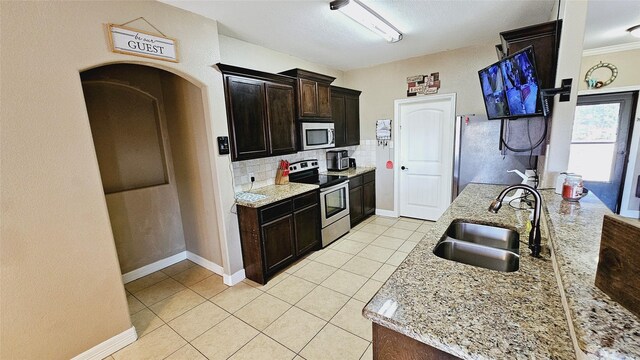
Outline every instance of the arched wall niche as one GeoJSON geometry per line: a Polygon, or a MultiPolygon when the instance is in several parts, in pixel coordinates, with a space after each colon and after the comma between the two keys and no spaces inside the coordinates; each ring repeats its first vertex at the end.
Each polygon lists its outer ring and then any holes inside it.
{"type": "Polygon", "coordinates": [[[140,269],[168,258],[180,258],[181,254],[194,254],[211,262],[216,271],[222,272],[223,259],[216,216],[209,216],[215,210],[214,191],[215,182],[211,165],[211,143],[206,124],[203,85],[192,78],[171,68],[143,63],[114,62],[90,67],[80,73],[95,147],[121,271],[126,281],[135,278],[131,275],[140,269]],[[157,119],[152,119],[151,105],[136,104],[105,92],[118,86],[133,89],[155,99],[157,119]],[[140,186],[125,185],[120,187],[120,191],[113,191],[112,182],[114,169],[128,171],[131,175],[119,174],[123,177],[151,179],[140,186]],[[96,87],[103,87],[98,91],[91,89],[96,87]],[[154,176],[145,176],[145,172],[154,176]]]}

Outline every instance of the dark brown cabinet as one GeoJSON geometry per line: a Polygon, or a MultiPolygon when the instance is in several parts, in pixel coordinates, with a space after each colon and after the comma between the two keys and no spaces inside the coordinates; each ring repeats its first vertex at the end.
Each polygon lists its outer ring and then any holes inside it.
{"type": "Polygon", "coordinates": [[[460,358],[416,340],[405,335],[373,322],[372,329],[373,360],[380,360],[389,359],[402,360],[459,360],[460,358]]]}
{"type": "Polygon", "coordinates": [[[349,202],[350,208],[350,217],[352,228],[356,224],[360,222],[364,218],[363,195],[363,186],[358,186],[360,187],[350,188],[349,198],[350,204],[349,202]]]}
{"type": "MultiPolygon", "coordinates": [[[[562,19],[502,32],[500,33],[501,44],[496,46],[498,51],[498,57],[502,58],[532,45],[534,50],[536,71],[541,90],[555,87],[559,42],[562,25],[562,19]]],[[[501,136],[510,147],[527,149],[531,144],[531,139],[535,142],[545,134],[545,124],[547,120],[542,117],[532,117],[534,118],[501,121],[501,136]]],[[[546,142],[544,141],[532,151],[532,155],[544,155],[546,151],[546,142]]],[[[500,148],[503,155],[522,155],[523,153],[514,152],[508,149],[500,141],[500,148]]],[[[553,109],[553,100],[549,104],[551,114],[553,109]]],[[[546,131],[547,140],[551,132],[546,131]]]]}
{"type": "Polygon", "coordinates": [[[331,107],[331,96],[330,85],[319,82],[317,82],[318,100],[318,117],[326,118],[330,118],[332,116],[331,107]]]}
{"type": "Polygon", "coordinates": [[[244,160],[296,152],[295,97],[295,79],[284,76],[255,71],[222,64],[217,64],[224,76],[225,93],[232,159],[233,161],[244,160]]]}
{"type": "Polygon", "coordinates": [[[269,272],[275,270],[284,263],[295,258],[295,238],[293,230],[294,226],[293,214],[290,214],[279,219],[261,226],[261,231],[264,244],[263,248],[266,271],[269,272]]]}
{"type": "Polygon", "coordinates": [[[558,20],[529,26],[500,33],[501,43],[498,47],[499,51],[499,56],[507,56],[512,54],[529,46],[533,45],[535,54],[536,73],[539,79],[541,88],[554,88],[558,54],[560,34],[562,26],[562,20],[558,20]]]}
{"type": "Polygon", "coordinates": [[[276,155],[287,154],[296,152],[296,145],[294,107],[294,91],[291,86],[266,82],[267,114],[267,123],[269,127],[269,135],[270,155],[276,155]]]}
{"type": "Polygon", "coordinates": [[[352,227],[356,225],[369,216],[375,214],[376,205],[375,186],[375,171],[372,171],[353,177],[349,179],[350,196],[349,200],[350,210],[350,219],[352,227]]]}
{"type": "Polygon", "coordinates": [[[267,137],[267,121],[263,110],[265,106],[264,93],[264,85],[262,81],[233,76],[229,76],[225,78],[225,83],[228,93],[228,115],[231,119],[228,124],[231,137],[232,148],[235,159],[247,159],[268,156],[267,137]]]}
{"type": "Polygon", "coordinates": [[[360,128],[359,101],[360,91],[331,86],[331,104],[332,118],[334,122],[335,130],[335,141],[336,147],[359,145],[360,141],[360,128]]]}
{"type": "Polygon", "coordinates": [[[332,115],[331,106],[331,89],[330,85],[336,78],[324,75],[300,69],[293,69],[280,73],[280,74],[297,78],[296,99],[297,115],[299,120],[320,120],[329,121],[332,115]]]}
{"type": "Polygon", "coordinates": [[[301,195],[257,208],[238,206],[238,213],[243,261],[247,278],[259,283],[264,284],[279,271],[310,251],[319,247],[321,242],[319,200],[319,192],[315,190],[301,195]]]}
{"type": "Polygon", "coordinates": [[[370,215],[375,214],[376,201],[375,192],[375,174],[372,180],[363,184],[363,211],[366,216],[370,215]]]}
{"type": "Polygon", "coordinates": [[[318,245],[319,239],[318,235],[319,229],[319,221],[320,217],[318,204],[315,204],[295,212],[294,213],[296,248],[296,256],[300,256],[311,250],[318,245]]]}

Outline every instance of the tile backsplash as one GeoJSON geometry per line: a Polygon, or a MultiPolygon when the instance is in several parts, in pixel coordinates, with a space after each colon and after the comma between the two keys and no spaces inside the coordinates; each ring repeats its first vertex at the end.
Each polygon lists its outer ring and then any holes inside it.
{"type": "MultiPolygon", "coordinates": [[[[257,188],[275,184],[275,179],[276,173],[280,160],[285,160],[291,163],[308,159],[318,159],[320,173],[321,172],[327,171],[326,160],[326,149],[321,150],[303,151],[293,154],[251,160],[232,162],[235,192],[247,191],[251,188],[250,173],[256,178],[252,188],[257,188]]],[[[358,166],[375,166],[376,160],[376,140],[361,140],[360,145],[327,150],[345,149],[349,151],[349,156],[355,158],[358,166]]]]}

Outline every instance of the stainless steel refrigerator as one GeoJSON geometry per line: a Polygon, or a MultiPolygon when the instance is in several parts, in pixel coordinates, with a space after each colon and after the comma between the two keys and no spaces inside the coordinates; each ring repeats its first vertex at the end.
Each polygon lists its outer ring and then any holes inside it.
{"type": "MultiPolygon", "coordinates": [[[[486,115],[476,115],[470,116],[465,115],[456,117],[456,133],[453,186],[453,192],[454,198],[470,183],[502,184],[507,185],[520,183],[523,179],[516,174],[506,171],[516,169],[523,173],[529,166],[529,154],[521,155],[502,155],[499,147],[500,143],[501,125],[501,120],[487,120],[486,115]]],[[[537,158],[533,157],[532,164],[535,164],[537,158]]]]}

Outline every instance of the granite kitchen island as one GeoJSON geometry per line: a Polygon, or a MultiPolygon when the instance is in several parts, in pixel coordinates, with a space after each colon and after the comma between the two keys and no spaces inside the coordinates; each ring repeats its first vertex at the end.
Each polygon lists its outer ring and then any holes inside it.
{"type": "MultiPolygon", "coordinates": [[[[548,246],[550,239],[563,238],[558,229],[571,230],[566,218],[553,216],[558,195],[549,190],[542,191],[544,199],[543,207],[547,219],[542,219],[542,238],[543,250],[540,258],[532,258],[527,247],[528,233],[526,227],[529,211],[515,210],[505,204],[498,214],[487,212],[488,205],[505,186],[469,184],[366,306],[362,314],[374,323],[374,359],[377,351],[376,332],[399,334],[408,341],[451,356],[466,359],[564,359],[597,358],[606,354],[607,358],[631,359],[640,357],[637,320],[628,312],[623,328],[602,329],[602,321],[606,320],[599,316],[598,329],[583,329],[591,323],[575,308],[589,306],[573,295],[575,286],[569,287],[572,296],[567,296],[563,282],[572,279],[571,262],[564,258],[555,265],[564,267],[565,276],[553,269],[557,258],[550,250],[561,252],[565,257],[571,254],[567,244],[548,246]],[[518,271],[508,273],[485,269],[443,259],[433,254],[433,249],[453,220],[500,226],[520,232],[520,262],[518,271]],[[585,345],[588,341],[597,341],[601,336],[611,339],[607,344],[585,345]],[[595,351],[606,345],[614,347],[606,351],[595,351]],[[574,325],[576,313],[582,315],[574,325]],[[600,336],[588,333],[600,331],[600,336]],[[547,202],[553,206],[545,208],[547,202]],[[563,297],[570,299],[563,303],[563,297]]],[[[599,311],[613,311],[616,316],[609,321],[614,322],[627,311],[610,300],[599,311]]],[[[593,217],[590,221],[602,224],[602,210],[580,215],[593,217]]],[[[589,294],[600,292],[593,284],[578,283],[583,287],[591,286],[589,294]]],[[[385,358],[383,353],[379,352],[380,358],[385,358]]],[[[598,232],[591,237],[600,237],[598,232]]]]}

